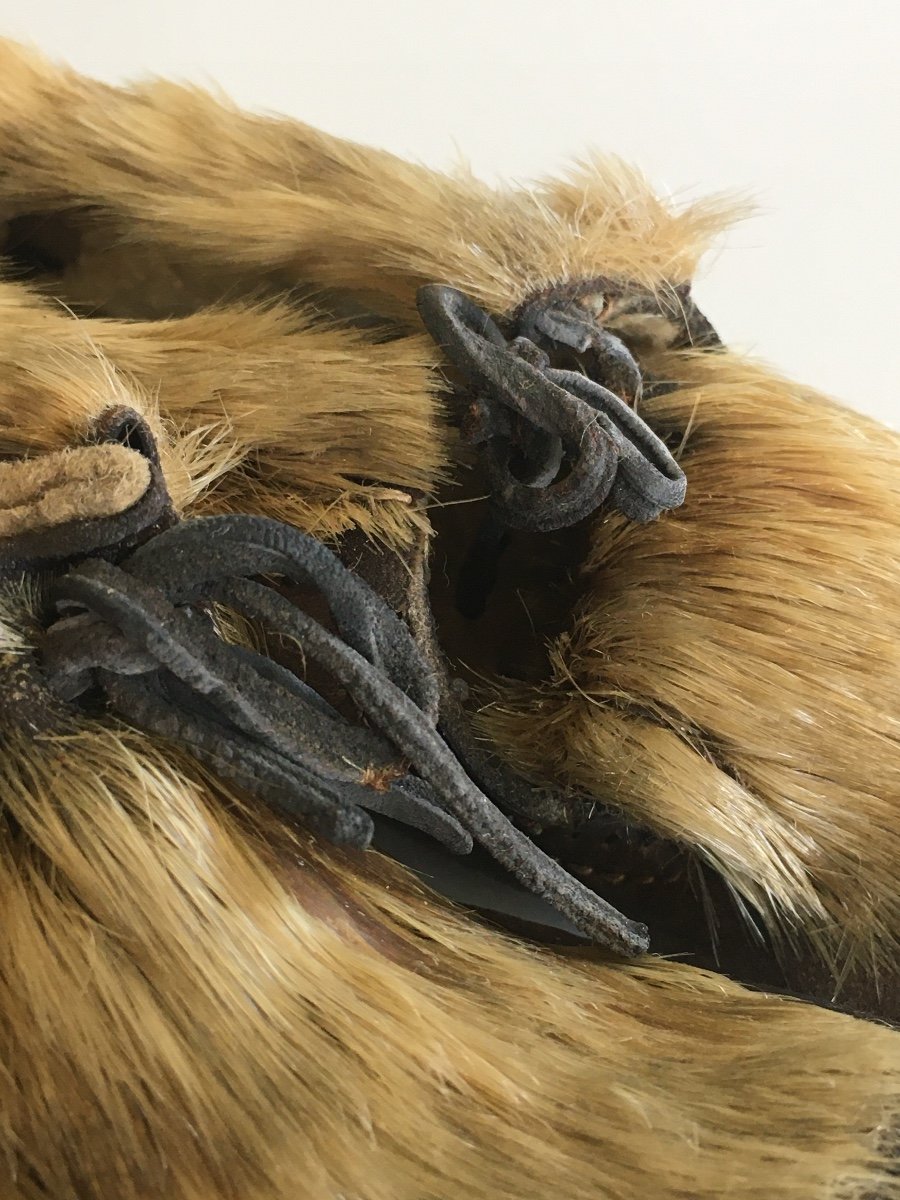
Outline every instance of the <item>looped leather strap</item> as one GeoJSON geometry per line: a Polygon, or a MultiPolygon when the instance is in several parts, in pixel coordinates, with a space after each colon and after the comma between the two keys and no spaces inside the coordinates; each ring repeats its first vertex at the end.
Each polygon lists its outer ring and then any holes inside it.
{"type": "MultiPolygon", "coordinates": [[[[493,509],[503,524],[513,529],[553,531],[581,521],[607,500],[631,519],[647,522],[684,501],[686,477],[664,444],[626,401],[603,383],[575,371],[553,368],[547,354],[530,338],[518,335],[509,343],[496,323],[468,297],[452,287],[433,284],[420,288],[416,302],[425,325],[472,389],[473,399],[463,423],[463,435],[472,443],[481,444],[492,491],[493,509]]],[[[554,321],[544,312],[543,333],[550,340],[567,338],[572,349],[601,348],[612,381],[633,399],[640,393],[641,374],[627,347],[610,332],[595,326],[589,335],[560,319],[554,321]]],[[[531,312],[525,328],[539,328],[539,315],[531,312]]]]}
{"type": "Polygon", "coordinates": [[[86,561],[55,582],[53,595],[60,618],[47,632],[43,653],[45,669],[56,691],[71,701],[97,685],[123,719],[185,745],[194,755],[260,798],[298,814],[328,838],[364,848],[372,837],[371,809],[418,828],[461,854],[478,842],[524,886],[551,904],[597,942],[629,956],[647,949],[646,929],[624,917],[545,854],[479,790],[437,728],[441,698],[438,683],[405,624],[381,598],[316,539],[267,517],[196,518],[158,535],[116,565],[97,559],[86,561]],[[261,654],[222,641],[202,607],[209,603],[221,604],[298,641],[305,657],[327,673],[352,701],[360,719],[351,722],[309,686],[261,654]],[[314,587],[328,603],[335,633],[255,577],[263,574],[314,587]]]}

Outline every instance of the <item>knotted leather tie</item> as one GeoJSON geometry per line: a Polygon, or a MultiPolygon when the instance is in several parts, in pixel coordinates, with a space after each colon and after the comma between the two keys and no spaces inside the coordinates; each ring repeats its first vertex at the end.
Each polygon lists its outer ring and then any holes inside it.
{"type": "MultiPolygon", "coordinates": [[[[626,346],[611,333],[593,324],[590,335],[560,317],[548,326],[548,312],[540,313],[553,335],[577,351],[587,349],[589,336],[603,350],[602,367],[608,385],[577,371],[553,368],[547,353],[532,338],[520,335],[508,342],[495,322],[467,296],[452,287],[434,284],[421,287],[416,301],[426,327],[471,387],[473,396],[462,426],[465,439],[480,446],[491,486],[492,511],[509,528],[547,532],[569,526],[588,516],[605,501],[631,519],[646,522],[683,503],[686,487],[685,475],[661,440],[613,386],[634,400],[640,393],[641,372],[626,346]]],[[[531,332],[536,318],[522,325],[531,332]]]]}
{"type": "Polygon", "coordinates": [[[398,615],[321,542],[275,520],[248,515],[191,519],[152,538],[117,564],[90,558],[57,580],[52,593],[59,619],[48,629],[42,655],[52,687],[70,701],[97,686],[122,718],[154,734],[178,741],[217,772],[265,801],[295,814],[330,839],[358,847],[368,846],[374,828],[368,809],[423,830],[455,851],[466,854],[477,841],[523,885],[546,900],[595,941],[624,954],[637,954],[648,947],[645,927],[629,921],[538,848],[475,785],[437,729],[439,689],[410,632],[398,615]],[[306,659],[325,671],[353,701],[359,720],[349,720],[307,684],[268,657],[221,639],[205,607],[219,604],[298,642],[306,659]],[[328,603],[335,633],[255,576],[279,575],[289,583],[314,587],[328,603]]]}

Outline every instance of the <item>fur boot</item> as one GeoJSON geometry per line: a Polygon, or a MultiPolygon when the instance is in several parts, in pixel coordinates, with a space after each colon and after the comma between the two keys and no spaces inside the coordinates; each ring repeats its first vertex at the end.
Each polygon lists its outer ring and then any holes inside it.
{"type": "MultiPolygon", "coordinates": [[[[688,293],[699,255],[730,214],[718,201],[674,213],[632,169],[601,161],[525,192],[438,174],[284,120],[245,115],[195,90],[164,84],[109,89],[7,44],[0,60],[0,308],[0,549],[3,553],[0,882],[6,932],[0,943],[0,1180],[10,1200],[422,1200],[624,1197],[772,1200],[900,1195],[892,1167],[900,1092],[900,1044],[895,1030],[838,1011],[895,1019],[900,900],[896,689],[900,636],[897,435],[719,347],[688,293]],[[466,717],[504,770],[547,804],[506,804],[527,836],[649,929],[653,954],[627,960],[584,944],[543,944],[451,903],[381,852],[336,846],[173,738],[150,731],[92,694],[61,694],[48,652],[57,589],[83,534],[111,561],[180,518],[230,514],[266,516],[328,543],[363,576],[361,544],[392,565],[382,593],[410,626],[424,603],[466,717]],[[566,528],[504,532],[479,604],[460,605],[459,581],[494,511],[478,441],[466,435],[472,384],[422,323],[416,295],[435,282],[467,296],[514,346],[551,308],[610,330],[641,369],[638,412],[688,478],[685,504],[646,524],[604,506],[566,528]],[[135,414],[126,434],[97,435],[110,412],[135,414]],[[23,536],[55,549],[23,558],[23,536]]],[[[261,649],[260,629],[213,613],[223,639],[261,649]]],[[[564,339],[552,338],[538,369],[562,378],[564,339]]],[[[272,655],[303,673],[303,647],[284,637],[272,655]]],[[[568,362],[590,374],[593,343],[568,362]]]]}

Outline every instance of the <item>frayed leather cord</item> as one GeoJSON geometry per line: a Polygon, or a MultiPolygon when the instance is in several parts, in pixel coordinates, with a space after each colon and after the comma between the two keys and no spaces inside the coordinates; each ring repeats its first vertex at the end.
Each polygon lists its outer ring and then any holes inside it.
{"type": "Polygon", "coordinates": [[[195,518],[157,536],[115,566],[100,559],[87,560],[56,582],[53,595],[60,618],[46,633],[44,665],[54,689],[71,701],[98,685],[122,719],[180,743],[218,773],[266,801],[298,815],[325,837],[357,847],[368,846],[373,828],[368,808],[415,827],[463,854],[477,841],[523,885],[551,904],[597,943],[628,956],[643,952],[648,944],[645,926],[629,921],[535,846],[476,786],[438,731],[439,687],[404,623],[388,605],[319,541],[273,519],[244,516],[195,518]],[[222,641],[200,605],[218,603],[297,641],[305,656],[340,684],[361,714],[359,724],[347,720],[306,684],[261,654],[222,641]],[[328,603],[336,635],[253,575],[277,575],[294,584],[313,585],[328,603]],[[366,782],[391,768],[398,777],[378,791],[366,782]],[[406,764],[406,775],[396,769],[398,757],[406,764]]]}

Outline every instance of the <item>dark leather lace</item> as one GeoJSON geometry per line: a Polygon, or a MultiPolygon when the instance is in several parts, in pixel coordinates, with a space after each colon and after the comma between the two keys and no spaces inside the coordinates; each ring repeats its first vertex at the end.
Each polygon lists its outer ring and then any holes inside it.
{"type": "Polygon", "coordinates": [[[534,845],[475,785],[438,731],[439,686],[398,614],[319,541],[277,521],[261,517],[231,516],[193,519],[159,534],[115,565],[97,558],[84,561],[55,582],[53,595],[59,618],[47,631],[43,664],[56,691],[71,701],[98,687],[123,720],[186,746],[200,760],[253,795],[297,815],[327,838],[358,847],[368,846],[373,830],[371,810],[418,828],[459,853],[467,853],[476,840],[526,887],[546,900],[597,942],[629,956],[647,949],[646,928],[625,918],[534,845]],[[217,603],[298,642],[305,657],[339,684],[355,707],[359,719],[349,720],[306,683],[264,655],[222,640],[205,608],[217,603]],[[313,588],[327,601],[336,633],[257,578],[264,574],[313,588]],[[369,781],[380,773],[394,781],[376,788],[369,781]]]}
{"type": "Polygon", "coordinates": [[[423,322],[471,389],[470,407],[463,420],[463,437],[480,446],[491,489],[493,515],[511,529],[550,531],[571,525],[593,513],[605,501],[633,520],[648,521],[683,502],[686,486],[685,476],[662,441],[626,401],[639,393],[642,375],[632,355],[618,338],[595,324],[576,323],[560,314],[548,325],[554,310],[542,311],[519,324],[533,336],[517,336],[508,342],[497,324],[467,296],[452,287],[434,284],[420,288],[417,300],[423,322]],[[548,341],[561,340],[574,351],[590,348],[610,386],[577,371],[554,369],[546,352],[535,341],[544,327],[548,341]]]}

